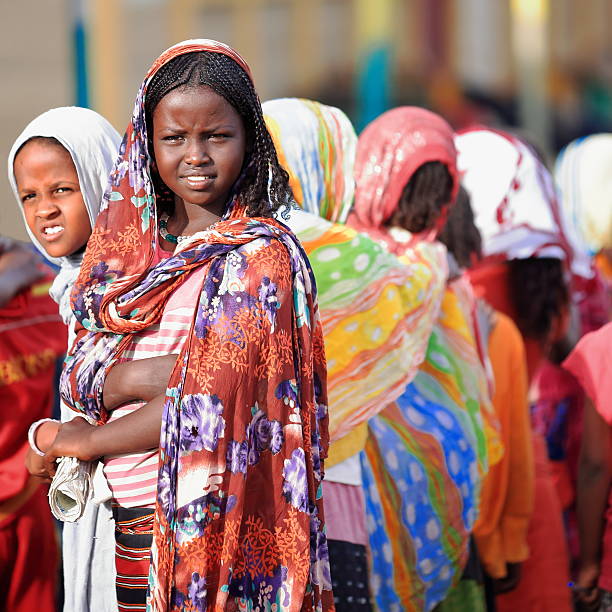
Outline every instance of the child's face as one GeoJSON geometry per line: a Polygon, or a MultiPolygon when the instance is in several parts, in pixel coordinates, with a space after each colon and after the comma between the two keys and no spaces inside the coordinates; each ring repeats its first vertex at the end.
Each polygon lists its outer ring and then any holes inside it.
{"type": "Polygon", "coordinates": [[[220,216],[223,212],[231,189],[240,174],[245,156],[246,136],[242,119],[232,105],[207,86],[193,88],[182,88],[172,91],[162,98],[153,114],[153,145],[156,165],[161,179],[171,191],[187,205],[202,207],[220,216]]]}
{"type": "Polygon", "coordinates": [[[38,140],[34,140],[25,144],[14,160],[14,173],[27,225],[50,256],[61,257],[73,254],[83,248],[92,232],[89,218],[80,189],[80,185],[76,169],[68,151],[63,146],[38,140]]]}

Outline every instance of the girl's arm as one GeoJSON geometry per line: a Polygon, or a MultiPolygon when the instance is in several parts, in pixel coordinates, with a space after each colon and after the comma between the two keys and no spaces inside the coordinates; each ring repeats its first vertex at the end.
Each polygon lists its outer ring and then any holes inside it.
{"type": "Polygon", "coordinates": [[[107,410],[111,411],[123,404],[135,401],[149,401],[165,392],[172,370],[176,362],[177,355],[171,354],[164,356],[148,358],[129,362],[119,363],[110,369],[104,383],[103,396],[104,405],[107,410]]]}
{"type": "Polygon", "coordinates": [[[55,462],[58,457],[70,456],[86,461],[92,461],[106,455],[124,454],[157,448],[159,444],[161,423],[165,398],[165,388],[164,393],[159,395],[140,408],[107,424],[99,426],[90,425],[85,419],[78,417],[61,425],[53,443],[44,458],[47,472],[51,477],[55,474],[55,462]]]}
{"type": "Polygon", "coordinates": [[[158,448],[165,394],[169,378],[176,361],[177,355],[170,355],[151,358],[117,364],[111,369],[106,379],[102,397],[108,410],[131,401],[147,401],[145,405],[131,413],[102,426],[92,426],[85,419],[78,417],[58,427],[49,440],[40,440],[41,434],[36,435],[40,449],[46,452],[43,469],[37,468],[36,475],[42,477],[52,477],[55,473],[57,457],[70,456],[86,461],[92,461],[106,455],[124,454],[158,448]]]}
{"type": "Polygon", "coordinates": [[[577,508],[580,543],[580,568],[576,583],[582,600],[588,603],[598,598],[597,581],[599,576],[601,547],[604,527],[604,517],[610,486],[610,428],[594,407],[593,403],[587,399],[585,403],[582,439],[579,462],[577,490],[577,508]]]}

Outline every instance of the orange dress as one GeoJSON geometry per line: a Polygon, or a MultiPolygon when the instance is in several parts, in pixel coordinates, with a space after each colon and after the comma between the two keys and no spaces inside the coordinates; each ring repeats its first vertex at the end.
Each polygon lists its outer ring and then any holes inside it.
{"type": "MultiPolygon", "coordinates": [[[[555,488],[545,441],[542,436],[533,432],[533,445],[535,478],[534,485],[534,509],[529,526],[527,537],[529,557],[522,565],[521,579],[516,589],[495,599],[498,612],[572,612],[571,592],[569,588],[569,559],[560,501],[555,488]]],[[[504,264],[491,264],[469,272],[477,295],[483,297],[495,308],[515,320],[516,314],[513,310],[508,288],[508,270],[504,264]]],[[[523,338],[527,357],[528,379],[530,384],[544,357],[541,346],[535,341],[523,338]]]]}
{"type": "Polygon", "coordinates": [[[495,314],[495,323],[489,339],[488,347],[495,383],[493,402],[500,424],[500,430],[505,450],[502,460],[490,468],[482,489],[479,519],[474,528],[474,534],[480,558],[488,574],[494,578],[503,578],[506,574],[506,564],[526,561],[529,555],[527,535],[534,500],[534,467],[531,426],[527,398],[527,375],[524,346],[519,330],[509,317],[499,312],[495,314]]]}

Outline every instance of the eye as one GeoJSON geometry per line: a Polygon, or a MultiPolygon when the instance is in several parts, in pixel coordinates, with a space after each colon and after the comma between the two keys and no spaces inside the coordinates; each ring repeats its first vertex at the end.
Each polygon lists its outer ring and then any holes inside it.
{"type": "Polygon", "coordinates": [[[24,204],[35,197],[35,194],[33,193],[29,193],[24,195],[23,195],[21,199],[22,203],[24,203],[24,204]]]}
{"type": "Polygon", "coordinates": [[[219,133],[214,133],[209,136],[210,141],[211,140],[218,141],[222,141],[231,137],[227,134],[219,133]]]}
{"type": "Polygon", "coordinates": [[[64,193],[68,193],[73,192],[73,189],[69,187],[59,187],[56,189],[56,193],[60,193],[60,194],[64,193]]]}
{"type": "Polygon", "coordinates": [[[161,141],[168,142],[178,142],[182,140],[183,140],[183,136],[179,135],[169,135],[162,137],[161,141]]]}

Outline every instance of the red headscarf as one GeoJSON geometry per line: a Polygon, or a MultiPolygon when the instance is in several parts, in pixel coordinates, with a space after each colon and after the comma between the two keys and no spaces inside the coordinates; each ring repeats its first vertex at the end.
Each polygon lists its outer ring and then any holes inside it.
{"type": "MultiPolygon", "coordinates": [[[[398,207],[401,195],[405,187],[419,167],[428,162],[441,162],[446,166],[452,178],[453,186],[449,206],[455,199],[459,184],[456,163],[456,152],[454,142],[454,132],[448,123],[438,115],[425,109],[416,107],[400,107],[386,112],[369,124],[359,137],[355,167],[356,191],[354,208],[349,220],[349,224],[384,242],[394,251],[398,248],[385,225],[398,207]]],[[[436,229],[440,229],[444,222],[444,212],[436,229]]]]}
{"type": "Polygon", "coordinates": [[[174,45],[161,54],[153,64],[150,69],[146,77],[147,82],[161,67],[176,57],[191,52],[201,52],[203,51],[219,53],[225,55],[235,61],[247,74],[252,81],[252,74],[249,66],[239,53],[224,43],[210,39],[194,39],[183,41],[174,45]]]}

